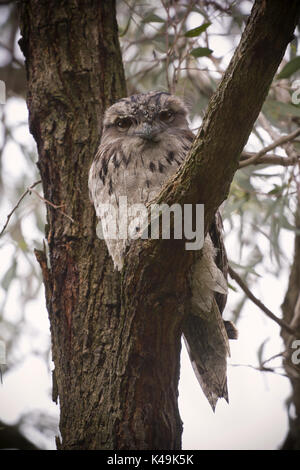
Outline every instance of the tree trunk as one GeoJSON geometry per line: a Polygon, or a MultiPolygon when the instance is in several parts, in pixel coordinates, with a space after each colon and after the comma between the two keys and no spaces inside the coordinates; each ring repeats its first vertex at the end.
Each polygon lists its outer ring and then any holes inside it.
{"type": "MultiPolygon", "coordinates": [[[[53,359],[55,364],[54,383],[54,399],[59,398],[61,411],[60,426],[62,441],[58,446],[62,449],[180,449],[182,427],[177,406],[181,328],[188,291],[186,277],[193,260],[193,253],[184,250],[184,240],[138,241],[131,245],[122,276],[112,270],[112,264],[103,243],[96,236],[94,211],[88,200],[87,175],[100,135],[104,107],[126,94],[115,16],[115,2],[110,0],[103,2],[65,0],[61,2],[30,0],[21,4],[21,44],[26,60],[30,127],[38,146],[39,164],[45,196],[56,208],[47,204],[47,226],[46,233],[49,251],[35,253],[42,268],[51,328],[53,359]]],[[[167,202],[199,202],[206,204],[205,225],[207,230],[217,207],[225,198],[238,163],[239,154],[245,144],[293,31],[299,15],[299,1],[291,0],[287,10],[285,2],[278,0],[257,0],[241,42],[218,91],[209,106],[202,129],[178,178],[162,192],[167,202]]]]}
{"type": "Polygon", "coordinates": [[[97,238],[95,213],[88,196],[88,172],[100,140],[102,116],[105,108],[121,97],[127,95],[121,55],[119,46],[114,1],[92,1],[78,2],[71,0],[61,2],[33,0],[21,4],[22,47],[26,60],[30,129],[37,143],[39,158],[38,164],[42,178],[45,198],[59,208],[47,205],[47,221],[46,234],[49,250],[36,253],[42,267],[51,329],[53,361],[55,365],[54,378],[54,401],[59,395],[60,409],[60,428],[62,443],[58,445],[63,449],[116,448],[117,398],[114,393],[115,376],[120,325],[120,277],[113,269],[104,243],[97,238]]]}

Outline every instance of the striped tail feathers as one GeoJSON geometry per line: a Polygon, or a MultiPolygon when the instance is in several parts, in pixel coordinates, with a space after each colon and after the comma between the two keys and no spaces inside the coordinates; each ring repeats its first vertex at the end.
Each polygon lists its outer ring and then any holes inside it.
{"type": "Polygon", "coordinates": [[[213,410],[215,409],[218,398],[224,398],[228,403],[227,374],[227,356],[230,355],[228,338],[224,324],[216,302],[214,299],[211,310],[206,317],[190,314],[186,317],[183,328],[183,333],[186,346],[196,377],[213,410]]]}

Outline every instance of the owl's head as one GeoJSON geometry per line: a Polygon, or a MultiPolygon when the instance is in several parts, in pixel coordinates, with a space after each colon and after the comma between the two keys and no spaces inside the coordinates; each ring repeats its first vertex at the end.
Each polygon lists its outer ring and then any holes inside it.
{"type": "Polygon", "coordinates": [[[114,104],[106,111],[104,119],[104,126],[102,140],[106,138],[118,139],[123,138],[130,139],[137,144],[142,145],[154,145],[159,142],[167,136],[179,134],[184,130],[188,129],[187,114],[187,109],[181,100],[177,97],[165,92],[152,91],[144,94],[136,94],[118,101],[114,104]]]}

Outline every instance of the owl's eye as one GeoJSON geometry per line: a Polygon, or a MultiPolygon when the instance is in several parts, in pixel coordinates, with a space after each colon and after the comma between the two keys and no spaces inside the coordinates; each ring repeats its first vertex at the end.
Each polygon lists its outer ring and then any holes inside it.
{"type": "Polygon", "coordinates": [[[132,124],[132,122],[130,118],[118,118],[115,123],[115,124],[118,128],[119,129],[124,131],[128,129],[132,124]]]}
{"type": "Polygon", "coordinates": [[[162,111],[159,113],[159,117],[162,122],[167,123],[172,122],[174,118],[175,117],[174,112],[169,110],[170,111],[162,111]]]}

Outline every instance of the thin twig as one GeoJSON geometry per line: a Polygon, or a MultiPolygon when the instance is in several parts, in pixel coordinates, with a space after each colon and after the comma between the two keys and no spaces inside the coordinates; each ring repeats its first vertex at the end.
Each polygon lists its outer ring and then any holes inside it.
{"type": "Polygon", "coordinates": [[[240,164],[244,164],[243,167],[250,165],[266,164],[283,166],[285,167],[295,165],[300,160],[300,155],[289,157],[285,157],[274,154],[266,155],[259,157],[259,159],[252,160],[252,158],[257,156],[257,154],[249,152],[242,152],[241,156],[244,160],[241,160],[240,164]]]}
{"type": "Polygon", "coordinates": [[[156,63],[152,64],[150,67],[139,71],[132,75],[126,78],[130,80],[137,77],[141,75],[142,77],[151,71],[156,67],[158,66],[159,62],[157,59],[156,63]]]}
{"type": "Polygon", "coordinates": [[[299,134],[300,136],[300,128],[298,128],[298,129],[291,133],[285,136],[281,137],[274,142],[268,146],[264,148],[253,156],[248,159],[244,161],[240,162],[239,168],[243,168],[258,161],[260,158],[268,152],[279,146],[281,146],[287,143],[293,141],[299,134]]]}
{"type": "Polygon", "coordinates": [[[262,360],[261,366],[263,366],[264,367],[266,363],[267,363],[279,357],[283,357],[288,351],[286,350],[284,351],[283,351],[272,356],[268,358],[263,361],[262,360]]]}
{"type": "Polygon", "coordinates": [[[176,67],[173,63],[174,70],[172,82],[172,86],[174,90],[178,81],[179,75],[183,61],[188,58],[192,49],[194,45],[198,40],[198,38],[194,39],[188,48],[185,54],[182,54],[182,51],[177,49],[177,43],[179,39],[182,34],[185,23],[190,13],[196,4],[196,0],[192,0],[186,8],[186,11],[180,23],[179,29],[177,32],[177,28],[174,28],[175,32],[174,42],[172,48],[175,49],[178,61],[178,65],[176,67]]]}
{"type": "Polygon", "coordinates": [[[233,270],[231,266],[227,267],[232,280],[233,278],[245,293],[250,300],[254,303],[270,318],[290,334],[297,337],[297,332],[292,328],[284,321],[279,318],[274,314],[257,298],[254,295],[249,289],[245,283],[238,274],[233,270]]]}
{"type": "Polygon", "coordinates": [[[168,29],[170,25],[170,18],[169,5],[165,4],[163,0],[161,0],[163,6],[166,12],[167,16],[165,34],[166,55],[166,66],[165,64],[166,72],[166,79],[167,87],[169,92],[173,92],[175,90],[171,90],[171,86],[169,76],[169,65],[172,48],[169,51],[169,36],[168,29]]]}
{"type": "MultiPolygon", "coordinates": [[[[267,131],[274,141],[278,140],[280,137],[279,133],[274,130],[274,129],[263,113],[260,113],[258,120],[263,128],[267,131]]],[[[283,145],[283,147],[288,157],[295,157],[298,155],[292,142],[287,142],[287,143],[283,145]]]]}
{"type": "MultiPolygon", "coordinates": [[[[175,92],[181,65],[182,63],[189,54],[192,47],[190,47],[186,53],[182,55],[182,52],[177,49],[177,43],[180,38],[186,21],[189,15],[196,3],[196,0],[192,0],[186,7],[185,13],[179,24],[171,20],[170,13],[170,6],[168,2],[161,0],[161,2],[165,10],[167,16],[165,36],[166,38],[166,79],[168,88],[171,93],[175,92]],[[173,73],[172,82],[170,81],[169,72],[170,58],[174,51],[178,62],[178,67],[172,64],[174,69],[173,73]],[[174,39],[172,44],[170,44],[169,39],[169,35],[168,30],[169,26],[172,26],[174,30],[174,39]],[[177,29],[178,24],[179,25],[179,28],[177,29]]],[[[193,45],[198,39],[197,37],[193,42],[193,45]]],[[[175,16],[177,10],[175,5],[175,16]]]]}
{"type": "MultiPolygon", "coordinates": [[[[142,21],[144,18],[144,17],[136,11],[135,12],[134,6],[136,5],[131,6],[126,0],[123,0],[123,1],[126,5],[130,11],[131,17],[134,22],[138,25],[138,23],[134,20],[133,15],[134,14],[140,18],[142,21]]],[[[149,26],[157,32],[159,32],[159,29],[150,22],[151,23],[147,23],[149,26]]]]}
{"type": "Polygon", "coordinates": [[[68,218],[71,222],[75,223],[74,219],[68,215],[63,211],[60,208],[64,206],[60,205],[56,205],[51,202],[43,197],[35,190],[31,188],[30,192],[32,192],[39,198],[44,202],[49,205],[55,209],[56,209],[63,215],[68,218]]]}
{"type": "Polygon", "coordinates": [[[275,368],[269,368],[262,366],[255,366],[251,364],[239,364],[229,363],[229,366],[234,367],[245,367],[253,369],[260,372],[267,372],[276,374],[276,375],[288,378],[288,377],[286,374],[279,372],[276,371],[275,368]]]}
{"type": "Polygon", "coordinates": [[[12,216],[16,210],[17,210],[21,203],[24,198],[29,194],[33,193],[41,200],[52,207],[57,210],[63,215],[68,218],[71,222],[75,223],[74,219],[60,209],[63,206],[56,205],[51,202],[40,195],[34,188],[36,186],[41,183],[41,180],[39,180],[34,183],[28,188],[26,190],[19,199],[17,203],[11,211],[7,216],[7,219],[0,233],[0,237],[2,236],[7,227],[12,216]]]}
{"type": "Polygon", "coordinates": [[[7,219],[0,233],[0,238],[6,229],[10,220],[10,219],[14,213],[18,208],[23,199],[27,196],[26,195],[30,193],[35,186],[41,183],[41,180],[38,180],[29,187],[22,195],[19,199],[17,203],[12,210],[7,216],[7,219]]]}

